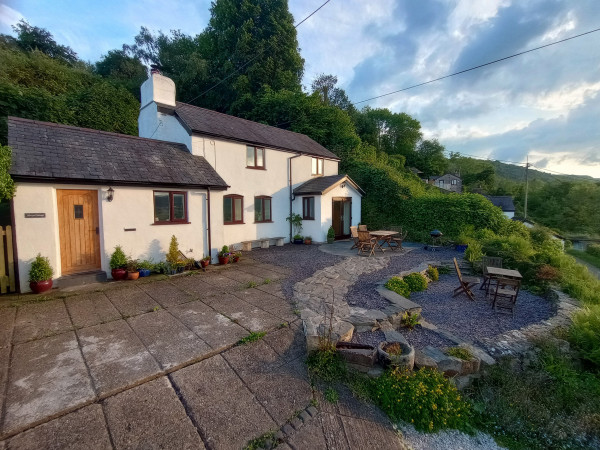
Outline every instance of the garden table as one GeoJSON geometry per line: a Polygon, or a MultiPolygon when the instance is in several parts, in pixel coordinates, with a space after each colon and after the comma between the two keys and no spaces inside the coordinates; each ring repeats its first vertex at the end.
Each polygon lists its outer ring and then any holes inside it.
{"type": "Polygon", "coordinates": [[[503,278],[513,279],[518,280],[522,280],[522,276],[518,270],[500,268],[496,267],[488,266],[487,269],[487,273],[490,279],[490,283],[488,283],[486,290],[486,296],[489,292],[489,287],[491,283],[491,280],[497,280],[503,278]]]}
{"type": "Polygon", "coordinates": [[[391,245],[391,241],[393,236],[399,233],[398,231],[386,230],[379,230],[375,231],[371,231],[369,234],[377,239],[377,248],[383,252],[385,251],[383,247],[386,243],[390,249],[394,250],[394,246],[391,245]]]}

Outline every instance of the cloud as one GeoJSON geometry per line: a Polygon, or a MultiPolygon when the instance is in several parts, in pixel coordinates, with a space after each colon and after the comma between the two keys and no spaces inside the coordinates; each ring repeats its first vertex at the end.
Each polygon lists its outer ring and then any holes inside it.
{"type": "Polygon", "coordinates": [[[13,30],[12,29],[12,25],[14,25],[24,18],[23,14],[7,5],[8,4],[0,4],[0,33],[7,34],[11,34],[13,30]]]}

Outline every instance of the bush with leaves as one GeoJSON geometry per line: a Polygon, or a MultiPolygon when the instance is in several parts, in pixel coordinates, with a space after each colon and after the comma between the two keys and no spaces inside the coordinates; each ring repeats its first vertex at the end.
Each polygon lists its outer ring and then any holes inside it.
{"type": "Polygon", "coordinates": [[[439,271],[437,267],[433,266],[430,265],[426,271],[427,275],[432,282],[438,281],[439,277],[439,271]]]}
{"type": "Polygon", "coordinates": [[[589,244],[586,248],[585,252],[593,256],[600,258],[600,244],[589,244]]]}
{"type": "Polygon", "coordinates": [[[445,428],[468,429],[469,425],[470,409],[470,404],[463,400],[460,394],[441,373],[434,369],[423,369],[413,372],[395,368],[385,372],[376,382],[375,393],[375,402],[394,420],[403,420],[414,425],[417,430],[433,432],[445,428]]]}
{"type": "Polygon", "coordinates": [[[392,277],[386,282],[385,287],[388,289],[404,297],[409,298],[411,291],[409,285],[405,282],[403,278],[399,277],[392,277]]]}
{"type": "Polygon", "coordinates": [[[423,291],[427,289],[428,283],[426,277],[422,274],[418,272],[414,272],[407,275],[403,277],[404,282],[406,283],[411,292],[418,292],[423,291]]]}
{"type": "Polygon", "coordinates": [[[178,265],[180,259],[178,241],[175,235],[172,235],[169,247],[169,250],[166,256],[166,260],[170,265],[174,267],[178,265]]]}
{"type": "Polygon", "coordinates": [[[117,245],[114,251],[111,256],[110,260],[109,265],[111,269],[118,269],[125,268],[128,262],[128,258],[120,245],[117,245]]]}
{"type": "Polygon", "coordinates": [[[39,252],[34,261],[32,262],[29,273],[29,282],[37,282],[49,280],[53,277],[53,270],[48,258],[49,257],[42,257],[39,252]]]}
{"type": "Polygon", "coordinates": [[[600,305],[594,305],[576,313],[573,317],[573,325],[569,330],[568,339],[579,352],[581,357],[595,368],[600,370],[600,305]]]}

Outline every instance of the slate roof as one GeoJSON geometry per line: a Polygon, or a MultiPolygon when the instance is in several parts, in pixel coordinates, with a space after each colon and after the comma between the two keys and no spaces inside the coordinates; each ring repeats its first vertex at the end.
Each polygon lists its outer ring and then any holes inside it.
{"type": "Polygon", "coordinates": [[[322,176],[313,178],[294,189],[293,193],[296,195],[322,195],[346,179],[354,188],[362,194],[365,192],[351,179],[346,175],[332,175],[330,176],[322,176]]]}
{"type": "Polygon", "coordinates": [[[503,211],[510,212],[515,212],[515,207],[513,202],[513,198],[510,196],[484,196],[491,201],[494,206],[500,207],[503,211]]]}
{"type": "Polygon", "coordinates": [[[70,126],[13,117],[8,117],[8,143],[12,150],[12,165],[10,173],[16,181],[22,180],[79,182],[87,184],[138,185],[149,186],[180,186],[200,188],[209,187],[220,189],[228,188],[227,184],[203,157],[192,155],[183,144],[174,143],[70,126]]]}
{"type": "Polygon", "coordinates": [[[183,103],[177,101],[175,112],[188,128],[194,132],[205,135],[229,139],[253,145],[304,153],[310,155],[339,160],[336,155],[306,135],[266,125],[183,103]]]}

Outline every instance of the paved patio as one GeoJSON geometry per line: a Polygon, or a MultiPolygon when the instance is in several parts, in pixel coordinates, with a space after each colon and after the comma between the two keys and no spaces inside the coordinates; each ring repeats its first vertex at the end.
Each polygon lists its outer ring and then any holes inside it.
{"type": "Polygon", "coordinates": [[[283,430],[284,448],[369,448],[376,442],[378,448],[403,448],[384,414],[346,395],[337,407],[320,403],[320,408],[307,415],[306,410],[316,398],[308,379],[305,364],[306,349],[300,321],[282,292],[280,283],[289,273],[289,269],[270,264],[256,262],[246,258],[238,264],[217,270],[151,282],[122,282],[102,285],[102,291],[88,291],[75,295],[0,309],[0,448],[242,448],[251,440],[270,431],[283,430]],[[247,345],[235,345],[240,339],[255,331],[268,332],[262,340],[247,345]]]}

